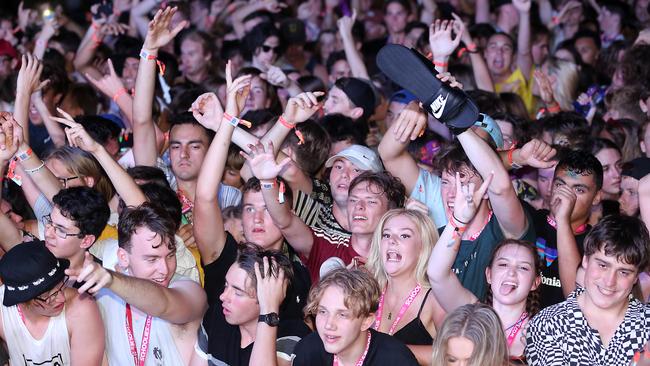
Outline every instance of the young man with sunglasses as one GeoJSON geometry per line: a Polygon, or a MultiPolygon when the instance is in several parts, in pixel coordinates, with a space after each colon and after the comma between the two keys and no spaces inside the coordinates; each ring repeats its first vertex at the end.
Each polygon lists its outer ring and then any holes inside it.
{"type": "Polygon", "coordinates": [[[64,272],[70,262],[65,259],[57,259],[46,247],[45,243],[41,241],[20,243],[7,252],[0,261],[0,275],[4,284],[1,289],[2,306],[0,308],[0,337],[6,342],[11,364],[38,365],[100,365],[104,354],[104,328],[98,307],[92,297],[80,296],[75,290],[65,286],[67,279],[64,272]]]}

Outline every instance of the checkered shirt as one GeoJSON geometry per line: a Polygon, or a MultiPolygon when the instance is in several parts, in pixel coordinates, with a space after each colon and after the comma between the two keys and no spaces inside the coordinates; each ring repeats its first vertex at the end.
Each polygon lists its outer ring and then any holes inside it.
{"type": "Polygon", "coordinates": [[[606,366],[628,366],[635,352],[643,347],[650,337],[650,305],[642,303],[635,299],[631,299],[623,320],[616,330],[607,347],[605,348],[597,331],[590,327],[577,302],[577,297],[584,292],[584,288],[578,288],[563,302],[544,309],[531,320],[526,331],[526,346],[525,353],[529,366],[546,366],[563,365],[575,366],[591,365],[606,366]]]}

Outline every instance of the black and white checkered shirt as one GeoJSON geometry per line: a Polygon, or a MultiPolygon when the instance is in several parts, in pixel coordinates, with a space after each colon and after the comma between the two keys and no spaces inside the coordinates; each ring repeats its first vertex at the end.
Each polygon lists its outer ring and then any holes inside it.
{"type": "Polygon", "coordinates": [[[623,321],[616,330],[606,349],[597,331],[590,327],[577,302],[577,297],[584,292],[584,288],[578,288],[563,302],[544,309],[531,320],[526,331],[526,347],[525,352],[528,364],[532,366],[597,365],[602,366],[629,365],[635,352],[643,347],[650,337],[650,305],[645,305],[635,299],[631,299],[623,321]]]}

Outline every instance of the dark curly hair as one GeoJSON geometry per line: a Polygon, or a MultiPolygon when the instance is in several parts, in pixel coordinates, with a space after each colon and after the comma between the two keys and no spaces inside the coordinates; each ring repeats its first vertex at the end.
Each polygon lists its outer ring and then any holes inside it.
{"type": "Polygon", "coordinates": [[[370,171],[366,171],[354,178],[350,184],[348,192],[352,192],[356,186],[362,183],[367,183],[380,189],[380,193],[386,195],[388,202],[388,209],[400,208],[404,207],[406,192],[405,187],[399,178],[395,177],[388,172],[381,172],[377,173],[370,171]]]}
{"type": "Polygon", "coordinates": [[[237,258],[235,262],[240,268],[246,272],[250,281],[250,285],[249,289],[256,291],[257,284],[257,280],[255,272],[255,264],[257,262],[264,278],[270,273],[264,273],[263,268],[263,258],[268,258],[270,267],[269,270],[276,275],[279,269],[283,269],[285,277],[290,285],[293,278],[293,267],[289,258],[280,251],[271,249],[266,250],[255,244],[251,243],[244,243],[239,246],[237,258]]]}
{"type": "Polygon", "coordinates": [[[565,169],[570,170],[577,174],[584,176],[593,175],[596,186],[596,190],[600,190],[602,188],[603,180],[603,168],[601,163],[595,156],[588,152],[583,150],[577,150],[573,151],[569,151],[558,163],[555,169],[555,175],[557,176],[558,172],[565,169]]]}
{"type": "Polygon", "coordinates": [[[592,229],[584,240],[584,254],[588,257],[601,250],[608,256],[616,256],[618,260],[633,265],[640,271],[647,271],[650,260],[648,252],[648,244],[650,240],[647,228],[639,218],[625,215],[610,215],[604,217],[592,229]]]}
{"type": "MultiPolygon", "coordinates": [[[[522,240],[510,239],[505,239],[498,243],[493,250],[490,258],[489,265],[491,267],[499,251],[507,245],[518,245],[528,250],[533,257],[534,262],[533,266],[537,277],[541,276],[543,265],[541,258],[537,253],[537,249],[534,243],[522,240]]],[[[529,292],[526,302],[526,311],[528,314],[530,319],[540,311],[541,284],[536,289],[529,292]]],[[[490,306],[493,304],[493,295],[490,285],[488,287],[484,303],[490,306]]]]}
{"type": "Polygon", "coordinates": [[[73,187],[60,190],[52,199],[54,204],[60,211],[63,216],[74,221],[80,232],[79,236],[92,235],[99,238],[107,223],[110,215],[110,210],[107,202],[104,196],[97,190],[87,187],[73,187]]]}

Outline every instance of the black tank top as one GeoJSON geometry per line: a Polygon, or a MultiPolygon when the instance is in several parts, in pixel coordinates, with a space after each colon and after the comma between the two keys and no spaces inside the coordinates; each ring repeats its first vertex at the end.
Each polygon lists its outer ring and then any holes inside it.
{"type": "Polygon", "coordinates": [[[393,336],[407,345],[432,345],[433,339],[420,319],[421,312],[431,291],[431,288],[426,293],[416,317],[405,326],[395,333],[393,336]]]}

